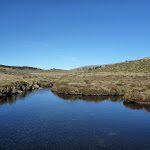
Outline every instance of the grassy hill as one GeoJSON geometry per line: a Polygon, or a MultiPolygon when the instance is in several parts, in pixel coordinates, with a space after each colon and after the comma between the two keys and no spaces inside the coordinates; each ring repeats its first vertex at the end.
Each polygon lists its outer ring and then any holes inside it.
{"type": "Polygon", "coordinates": [[[53,92],[58,93],[66,94],[81,95],[88,95],[93,96],[91,95],[100,96],[123,96],[124,101],[131,101],[142,104],[150,104],[150,59],[148,56],[147,58],[131,61],[125,61],[127,62],[106,65],[103,67],[94,68],[93,66],[88,66],[80,67],[80,69],[74,69],[77,71],[69,75],[65,77],[67,78],[60,78],[54,85],[52,89],[53,92]]]}
{"type": "Polygon", "coordinates": [[[105,68],[101,70],[103,71],[106,71],[117,72],[121,71],[126,72],[150,72],[150,57],[147,57],[147,58],[131,61],[127,61],[122,63],[112,64],[114,65],[109,65],[105,68]]]}
{"type": "Polygon", "coordinates": [[[92,70],[99,69],[98,71],[114,72],[123,72],[121,71],[126,72],[150,72],[150,57],[145,57],[147,58],[136,60],[123,62],[121,63],[110,64],[102,65],[94,65],[84,66],[77,68],[73,69],[76,70],[92,70]]]}
{"type": "Polygon", "coordinates": [[[4,65],[0,65],[0,68],[7,68],[14,69],[27,70],[43,70],[38,68],[33,67],[23,66],[10,66],[4,65]]]}

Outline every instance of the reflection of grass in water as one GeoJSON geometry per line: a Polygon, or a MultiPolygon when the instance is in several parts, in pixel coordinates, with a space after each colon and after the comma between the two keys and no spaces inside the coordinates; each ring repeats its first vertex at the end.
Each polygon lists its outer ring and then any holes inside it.
{"type": "Polygon", "coordinates": [[[146,105],[138,104],[130,102],[128,102],[124,101],[123,103],[125,107],[133,109],[140,109],[138,110],[143,109],[144,109],[148,112],[150,112],[150,105],[146,105]]]}
{"type": "Polygon", "coordinates": [[[138,104],[130,102],[123,101],[122,99],[122,97],[118,96],[89,96],[75,95],[71,95],[59,94],[53,93],[57,96],[62,99],[67,100],[75,101],[78,100],[82,100],[88,102],[93,102],[97,103],[101,102],[105,100],[109,100],[113,102],[122,102],[122,100],[125,107],[133,109],[144,109],[148,112],[150,112],[150,105],[146,105],[138,104]]]}
{"type": "Polygon", "coordinates": [[[21,94],[18,95],[14,94],[9,96],[1,97],[0,100],[0,106],[6,104],[13,104],[18,100],[24,100],[26,96],[29,96],[30,94],[34,94],[33,93],[38,91],[39,94],[40,90],[35,90],[33,91],[25,91],[21,94]]]}
{"type": "Polygon", "coordinates": [[[93,102],[97,103],[101,102],[105,100],[111,100],[109,101],[119,102],[123,101],[122,98],[123,97],[115,96],[89,96],[77,95],[73,95],[59,94],[54,93],[55,95],[62,99],[67,100],[76,101],[77,100],[81,100],[89,102],[93,102]]]}

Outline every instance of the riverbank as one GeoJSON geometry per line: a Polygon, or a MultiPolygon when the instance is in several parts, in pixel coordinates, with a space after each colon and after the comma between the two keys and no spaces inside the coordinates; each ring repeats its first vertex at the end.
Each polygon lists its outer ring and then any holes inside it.
{"type": "Polygon", "coordinates": [[[86,74],[82,80],[80,75],[77,76],[72,74],[72,76],[68,76],[67,78],[60,78],[59,80],[55,78],[52,79],[54,80],[40,81],[29,82],[23,81],[17,81],[13,83],[0,86],[0,97],[5,96],[7,96],[13,94],[21,94],[25,91],[29,91],[31,90],[38,89],[41,87],[51,87],[51,91],[54,93],[58,94],[71,95],[75,95],[96,96],[121,96],[124,101],[137,103],[140,104],[150,104],[150,100],[149,79],[144,78],[143,80],[142,76],[137,79],[132,78],[129,76],[123,77],[113,76],[109,77],[105,76],[98,76],[102,79],[93,80],[88,78],[92,78],[89,75],[87,78],[86,74]]]}
{"type": "Polygon", "coordinates": [[[100,83],[101,84],[96,83],[92,85],[93,84],[86,84],[86,82],[81,84],[66,83],[55,83],[51,90],[53,92],[57,94],[70,95],[76,95],[93,96],[97,96],[101,97],[106,96],[114,96],[118,97],[118,96],[122,97],[123,100],[127,102],[133,102],[139,104],[150,104],[150,96],[149,85],[148,80],[138,80],[137,84],[135,79],[134,81],[133,79],[130,81],[126,81],[125,84],[122,80],[122,83],[117,82],[119,81],[114,82],[114,80],[113,80],[109,82],[113,84],[106,84],[106,80],[100,83]],[[131,82],[132,80],[132,84],[131,82]]]}

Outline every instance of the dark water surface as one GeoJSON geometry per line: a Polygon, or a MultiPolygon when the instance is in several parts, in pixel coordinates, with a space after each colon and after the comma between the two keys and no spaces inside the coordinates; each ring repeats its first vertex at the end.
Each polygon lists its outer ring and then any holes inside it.
{"type": "Polygon", "coordinates": [[[45,89],[41,90],[37,90],[18,97],[14,95],[6,98],[0,99],[0,150],[128,150],[150,150],[150,106],[142,106],[134,104],[123,103],[121,98],[106,98],[110,99],[105,101],[106,97],[91,97],[63,96],[61,95],[57,96],[50,92],[50,89],[45,89]]]}

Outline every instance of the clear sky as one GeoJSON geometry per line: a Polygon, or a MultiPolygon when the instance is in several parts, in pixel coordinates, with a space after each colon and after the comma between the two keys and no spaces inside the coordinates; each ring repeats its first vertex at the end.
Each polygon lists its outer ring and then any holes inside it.
{"type": "Polygon", "coordinates": [[[38,67],[44,69],[56,68],[65,69],[69,69],[85,65],[91,65],[106,64],[137,59],[150,56],[150,0],[75,0],[0,0],[0,64],[9,65],[29,66],[38,67]]]}

